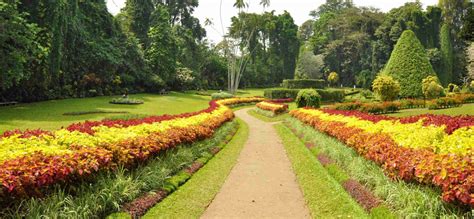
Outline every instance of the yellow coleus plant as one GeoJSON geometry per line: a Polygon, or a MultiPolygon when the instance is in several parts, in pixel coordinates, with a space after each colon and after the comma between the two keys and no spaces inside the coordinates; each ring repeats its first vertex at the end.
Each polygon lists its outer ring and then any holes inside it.
{"type": "Polygon", "coordinates": [[[381,133],[388,134],[399,146],[418,149],[425,148],[430,149],[437,153],[447,154],[451,153],[463,155],[474,154],[474,127],[465,127],[457,130],[450,135],[445,132],[445,126],[424,126],[422,120],[415,123],[402,124],[397,120],[383,120],[376,123],[368,120],[364,120],[353,116],[335,115],[322,112],[324,111],[309,109],[298,109],[302,112],[309,115],[314,116],[324,121],[339,122],[345,123],[348,127],[355,127],[371,133],[381,133]]]}

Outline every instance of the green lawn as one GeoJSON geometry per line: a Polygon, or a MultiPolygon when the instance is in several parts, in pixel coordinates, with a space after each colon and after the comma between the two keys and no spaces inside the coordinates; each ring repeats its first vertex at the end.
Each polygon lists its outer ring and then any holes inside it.
{"type": "Polygon", "coordinates": [[[426,113],[441,115],[439,114],[452,115],[452,116],[459,115],[466,115],[464,114],[470,115],[474,115],[474,104],[465,104],[460,107],[447,109],[436,110],[420,109],[412,109],[402,110],[398,113],[390,114],[392,116],[401,117],[417,115],[422,114],[428,114],[426,113]]]}
{"type": "Polygon", "coordinates": [[[331,177],[324,167],[320,163],[294,134],[284,125],[280,124],[274,126],[282,140],[296,176],[301,188],[307,204],[313,218],[367,218],[369,217],[362,207],[357,204],[335,179],[331,177]]]}
{"type": "MultiPolygon", "coordinates": [[[[168,95],[144,94],[130,95],[130,98],[138,98],[142,99],[146,102],[141,105],[115,105],[107,103],[112,99],[118,96],[108,97],[102,97],[75,99],[55,100],[24,104],[20,104],[15,106],[0,107],[0,134],[7,130],[18,129],[37,129],[54,130],[70,124],[87,120],[98,120],[124,114],[94,114],[75,116],[66,116],[62,114],[66,113],[84,111],[94,111],[98,110],[111,111],[125,111],[131,114],[157,115],[168,114],[176,114],[201,110],[207,108],[211,97],[207,96],[196,95],[195,92],[189,92],[183,93],[173,92],[168,95]]],[[[263,89],[250,89],[248,90],[239,91],[238,96],[263,96],[263,89]]]]}

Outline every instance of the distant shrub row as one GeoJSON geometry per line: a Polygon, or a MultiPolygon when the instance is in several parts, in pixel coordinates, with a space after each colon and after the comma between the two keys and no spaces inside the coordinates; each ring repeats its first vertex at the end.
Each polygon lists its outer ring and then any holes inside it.
{"type": "Polygon", "coordinates": [[[235,96],[231,94],[226,92],[219,92],[217,93],[213,93],[211,96],[213,101],[214,100],[225,99],[234,97],[235,96]]]}
{"type": "MultiPolygon", "coordinates": [[[[279,89],[269,89],[264,91],[264,95],[266,98],[273,99],[289,98],[296,99],[297,95],[300,90],[298,89],[288,89],[283,88],[279,89]]],[[[342,90],[330,90],[316,89],[316,90],[321,97],[321,101],[324,102],[341,102],[343,101],[345,96],[345,92],[342,90]]]]}
{"type": "Polygon", "coordinates": [[[282,87],[288,89],[296,89],[315,88],[320,89],[324,88],[326,83],[324,80],[308,79],[297,79],[299,80],[293,79],[287,79],[289,80],[284,80],[282,84],[282,87]]]}

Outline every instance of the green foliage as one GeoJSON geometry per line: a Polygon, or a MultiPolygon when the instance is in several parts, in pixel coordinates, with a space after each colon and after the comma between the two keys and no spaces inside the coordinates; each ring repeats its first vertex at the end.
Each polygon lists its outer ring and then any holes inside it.
{"type": "Polygon", "coordinates": [[[321,104],[321,97],[315,89],[302,89],[304,90],[299,91],[295,101],[297,105],[299,108],[304,107],[308,107],[319,108],[321,104]]]}
{"type": "Polygon", "coordinates": [[[331,72],[328,77],[328,82],[333,85],[336,85],[339,80],[339,75],[335,72],[331,72]]]}
{"type": "Polygon", "coordinates": [[[422,84],[422,90],[425,97],[429,99],[437,98],[443,96],[445,96],[444,89],[440,84],[439,79],[435,76],[428,76],[427,78],[423,79],[422,84]]]}
{"type": "Polygon", "coordinates": [[[397,98],[400,92],[401,87],[398,81],[394,80],[391,76],[381,75],[379,75],[373,82],[372,86],[373,90],[382,101],[389,101],[393,100],[397,98]]]}
{"type": "Polygon", "coordinates": [[[319,79],[323,78],[323,74],[322,70],[324,66],[323,56],[321,55],[317,55],[319,56],[314,55],[312,51],[304,51],[300,53],[298,60],[295,75],[295,79],[319,79]]]}
{"type": "Polygon", "coordinates": [[[297,89],[286,89],[280,88],[282,89],[268,89],[264,90],[264,97],[271,99],[279,99],[290,98],[294,99],[297,97],[298,93],[301,90],[297,89]]]}
{"type": "Polygon", "coordinates": [[[461,90],[458,85],[451,83],[450,83],[447,88],[448,88],[448,92],[451,93],[460,93],[461,90]]]}
{"type": "Polygon", "coordinates": [[[28,22],[26,18],[28,14],[19,12],[17,7],[18,1],[14,0],[9,3],[4,1],[0,2],[0,22],[1,26],[0,43],[0,69],[2,69],[0,73],[0,92],[1,92],[15,85],[18,85],[21,80],[28,79],[31,75],[31,71],[29,71],[29,63],[44,60],[47,52],[37,41],[37,35],[41,29],[36,25],[28,22]]]}
{"type": "Polygon", "coordinates": [[[442,72],[438,72],[438,75],[440,79],[442,84],[446,86],[447,85],[453,81],[453,63],[454,59],[453,54],[453,49],[451,35],[451,30],[449,26],[450,25],[444,24],[441,29],[440,38],[441,42],[442,64],[443,67],[442,72]]]}
{"type": "Polygon", "coordinates": [[[317,91],[321,97],[323,102],[340,102],[344,101],[345,97],[345,91],[340,89],[317,89],[317,91]]]}
{"type": "Polygon", "coordinates": [[[324,80],[306,79],[302,79],[296,80],[286,79],[288,80],[283,80],[282,87],[289,89],[295,89],[314,88],[323,88],[325,84],[325,82],[324,80]]]}
{"type": "Polygon", "coordinates": [[[425,50],[413,31],[408,30],[403,32],[395,47],[389,60],[383,72],[385,74],[392,77],[400,83],[401,90],[399,94],[403,97],[418,97],[423,95],[421,86],[422,80],[428,76],[435,74],[427,56],[425,50]]]}
{"type": "Polygon", "coordinates": [[[226,92],[219,92],[217,93],[213,93],[211,96],[213,101],[214,100],[223,99],[230,98],[234,97],[234,95],[226,92]]]}
{"type": "Polygon", "coordinates": [[[125,31],[130,32],[139,39],[139,40],[144,49],[149,45],[148,33],[150,26],[151,17],[154,10],[154,6],[151,0],[127,0],[125,7],[122,11],[123,16],[126,16],[125,20],[126,24],[124,25],[125,31]]]}
{"type": "Polygon", "coordinates": [[[176,36],[172,30],[170,22],[170,16],[168,12],[164,6],[158,6],[153,13],[153,19],[148,35],[150,41],[150,45],[146,52],[146,57],[150,66],[150,67],[155,75],[158,75],[166,82],[172,81],[174,75],[176,71],[177,66],[176,62],[178,49],[177,48],[176,36]]]}
{"type": "Polygon", "coordinates": [[[241,51],[240,52],[246,55],[241,59],[247,60],[248,63],[243,70],[242,85],[247,86],[258,85],[267,87],[270,85],[275,85],[280,83],[285,79],[295,78],[296,61],[299,54],[300,42],[298,38],[298,27],[290,14],[287,12],[277,15],[273,12],[266,12],[262,14],[248,13],[243,12],[237,16],[232,18],[232,23],[229,32],[229,36],[237,41],[241,51]]]}

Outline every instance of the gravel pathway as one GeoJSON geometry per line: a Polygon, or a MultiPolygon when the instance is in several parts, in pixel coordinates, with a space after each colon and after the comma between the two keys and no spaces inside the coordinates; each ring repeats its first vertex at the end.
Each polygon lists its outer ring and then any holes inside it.
{"type": "Polygon", "coordinates": [[[202,218],[310,218],[310,214],[298,184],[280,137],[277,134],[272,123],[266,123],[251,116],[246,112],[250,109],[244,109],[236,112],[236,116],[245,121],[249,126],[249,137],[241,153],[237,163],[232,170],[220,191],[202,216],[202,218]]]}

